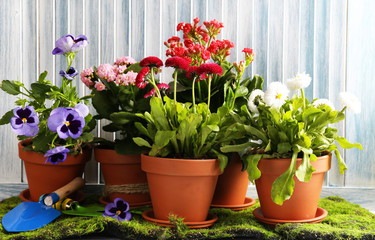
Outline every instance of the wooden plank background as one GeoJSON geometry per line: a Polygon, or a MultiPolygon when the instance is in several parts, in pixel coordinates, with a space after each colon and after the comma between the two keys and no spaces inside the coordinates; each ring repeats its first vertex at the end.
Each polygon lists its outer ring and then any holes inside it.
{"type": "MultiPolygon", "coordinates": [[[[151,55],[166,59],[163,42],[173,35],[177,35],[176,28],[178,22],[192,22],[193,18],[199,17],[202,21],[216,19],[224,23],[224,28],[219,38],[233,41],[236,47],[230,52],[229,61],[243,60],[243,47],[249,47],[255,49],[255,61],[246,72],[246,76],[260,74],[265,80],[265,87],[272,81],[284,81],[299,72],[309,73],[313,78],[312,84],[305,92],[309,99],[320,97],[329,98],[340,109],[337,99],[339,92],[347,90],[357,95],[362,100],[362,112],[358,116],[348,112],[346,121],[337,125],[339,132],[352,142],[361,142],[365,150],[340,150],[344,156],[349,168],[345,175],[340,175],[335,160],[325,182],[326,186],[375,187],[375,148],[373,103],[375,102],[374,86],[375,62],[375,27],[375,1],[369,0],[231,0],[1,0],[0,11],[0,79],[19,80],[28,85],[35,81],[40,73],[47,69],[49,73],[49,79],[58,84],[62,81],[57,72],[66,68],[65,60],[60,56],[52,56],[51,52],[57,39],[68,33],[75,35],[84,34],[88,37],[90,45],[78,54],[74,65],[79,71],[90,66],[113,62],[118,57],[129,55],[138,60],[151,55]]],[[[0,126],[0,182],[26,182],[22,161],[18,158],[17,140],[9,125],[0,126]]],[[[88,182],[95,183],[102,182],[98,164],[93,160],[86,166],[85,177],[88,182]]],[[[14,107],[15,98],[0,92],[0,115],[14,107]]],[[[80,94],[87,95],[88,91],[78,79],[76,83],[80,94]]],[[[162,74],[164,83],[170,81],[170,72],[166,69],[162,74]]],[[[100,124],[96,131],[97,135],[113,138],[113,135],[100,131],[100,124]]]]}

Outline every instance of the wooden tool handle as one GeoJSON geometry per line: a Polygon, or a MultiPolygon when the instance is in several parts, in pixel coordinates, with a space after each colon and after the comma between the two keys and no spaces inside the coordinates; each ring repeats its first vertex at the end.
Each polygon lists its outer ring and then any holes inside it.
{"type": "MultiPolygon", "coordinates": [[[[85,181],[80,177],[77,177],[74,179],[66,185],[54,191],[54,193],[58,195],[59,199],[62,199],[66,197],[76,191],[80,189],[85,185],[85,181]]],[[[49,196],[48,196],[43,199],[45,206],[52,206],[54,203],[53,197],[49,196]]]]}

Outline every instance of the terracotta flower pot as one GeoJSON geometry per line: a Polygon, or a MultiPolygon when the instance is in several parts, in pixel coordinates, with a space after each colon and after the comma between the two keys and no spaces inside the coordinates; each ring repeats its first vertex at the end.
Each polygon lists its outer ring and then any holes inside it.
{"type": "MultiPolygon", "coordinates": [[[[46,164],[46,158],[43,154],[31,151],[23,151],[23,148],[31,143],[30,139],[18,142],[19,152],[19,156],[24,162],[29,188],[30,200],[35,202],[39,201],[39,197],[44,194],[48,194],[69,183],[76,177],[81,177],[84,171],[85,163],[91,159],[92,148],[90,147],[84,150],[83,154],[73,155],[68,154],[66,160],[63,162],[55,165],[48,162],[46,164]]],[[[70,198],[76,199],[74,193],[70,198]]]]}
{"type": "Polygon", "coordinates": [[[142,168],[146,173],[149,186],[155,219],[168,220],[169,214],[174,214],[183,218],[187,222],[201,222],[206,220],[214,192],[218,177],[221,172],[219,166],[219,161],[216,159],[177,159],[153,157],[145,155],[141,155],[141,164],[142,168]]]}
{"type": "Polygon", "coordinates": [[[110,201],[113,202],[115,198],[121,198],[128,202],[132,206],[136,206],[143,203],[150,203],[150,196],[147,184],[147,178],[145,173],[141,169],[141,155],[121,155],[116,153],[115,150],[95,148],[94,150],[95,158],[100,164],[106,186],[105,187],[104,195],[108,195],[110,201]]]}
{"type": "MultiPolygon", "coordinates": [[[[258,195],[261,207],[261,210],[264,217],[272,219],[289,220],[299,220],[310,219],[315,217],[325,174],[330,169],[331,163],[331,154],[319,157],[318,157],[317,161],[311,163],[316,170],[313,174],[309,182],[305,183],[300,181],[294,176],[295,185],[293,194],[289,200],[284,201],[283,205],[281,206],[274,203],[271,198],[271,187],[276,178],[286,171],[290,164],[291,159],[261,159],[258,165],[258,167],[261,172],[261,177],[255,181],[258,195]]],[[[297,169],[303,160],[299,158],[297,161],[297,169]]]]}
{"type": "Polygon", "coordinates": [[[247,171],[242,171],[243,165],[239,155],[235,153],[227,167],[225,168],[223,173],[219,176],[214,196],[211,204],[218,205],[237,205],[244,204],[249,182],[248,175],[247,171]]]}

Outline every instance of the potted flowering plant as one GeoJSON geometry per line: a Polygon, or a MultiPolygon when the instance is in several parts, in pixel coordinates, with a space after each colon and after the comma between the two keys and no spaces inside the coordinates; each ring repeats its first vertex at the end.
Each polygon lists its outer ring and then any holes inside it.
{"type": "Polygon", "coordinates": [[[258,90],[252,92],[249,97],[248,106],[242,106],[244,129],[251,139],[260,141],[251,141],[241,145],[224,147],[223,151],[243,150],[246,146],[252,149],[242,157],[248,165],[247,169],[251,182],[255,181],[261,206],[261,212],[267,219],[290,220],[308,220],[316,217],[317,208],[325,172],[330,169],[331,151],[335,152],[339,165],[341,174],[347,168],[337,148],[336,142],[346,149],[355,147],[362,150],[361,143],[350,144],[344,137],[338,136],[336,128],[331,125],[345,119],[344,113],[347,108],[358,112],[360,105],[359,101],[352,95],[348,93],[340,93],[340,100],[344,107],[340,112],[336,110],[331,102],[326,99],[315,99],[310,102],[304,97],[304,88],[309,86],[311,79],[309,75],[304,73],[286,81],[290,90],[300,91],[300,95],[295,94],[292,98],[288,97],[288,88],[280,82],[272,82],[268,87],[266,92],[258,90]]]}
{"type": "MultiPolygon", "coordinates": [[[[197,78],[193,82],[191,76],[183,70],[174,73],[175,80],[174,83],[177,84],[177,100],[183,102],[195,102],[199,103],[209,101],[210,110],[215,113],[218,108],[224,105],[231,111],[240,112],[241,106],[247,103],[246,96],[255,89],[261,89],[263,81],[262,77],[256,76],[252,79],[250,77],[243,79],[244,70],[252,63],[254,56],[253,50],[245,47],[242,52],[245,54],[245,59],[238,63],[236,62],[231,63],[227,61],[227,57],[231,54],[230,51],[234,47],[234,43],[227,39],[220,40],[216,39],[225,25],[217,20],[205,21],[199,26],[200,19],[195,18],[193,23],[186,23],[182,22],[178,24],[177,31],[183,33],[182,41],[177,35],[172,37],[163,45],[167,46],[166,55],[172,57],[176,56],[184,58],[189,62],[193,69],[208,61],[211,61],[219,65],[224,71],[221,75],[216,74],[207,79],[201,78],[197,78]]],[[[237,153],[231,154],[227,153],[229,159],[228,163],[222,161],[221,168],[226,170],[220,175],[212,203],[213,206],[227,207],[231,208],[235,206],[239,207],[248,206],[248,208],[254,199],[246,198],[246,194],[249,182],[247,174],[237,153]]]]}
{"type": "Polygon", "coordinates": [[[97,113],[95,119],[107,120],[108,124],[102,126],[103,130],[109,132],[116,133],[116,138],[114,141],[103,138],[98,138],[94,141],[99,144],[94,151],[96,160],[100,163],[106,185],[103,192],[102,203],[108,196],[111,203],[115,199],[119,197],[129,202],[130,206],[135,206],[149,203],[150,199],[148,191],[146,175],[140,168],[140,153],[144,152],[147,148],[138,146],[133,142],[132,138],[140,135],[139,131],[135,128],[134,123],[137,122],[146,127],[146,121],[134,114],[138,113],[142,113],[149,110],[149,98],[144,96],[154,87],[150,84],[139,87],[136,84],[136,78],[140,69],[139,64],[132,57],[120,57],[112,64],[103,64],[97,67],[90,67],[81,72],[81,80],[87,87],[91,89],[92,99],[92,103],[97,113]]]}
{"type": "MultiPolygon", "coordinates": [[[[240,85],[242,74],[238,77],[232,65],[224,61],[228,53],[220,51],[212,52],[213,60],[218,59],[219,63],[213,62],[207,62],[211,57],[211,53],[206,50],[210,43],[220,31],[221,25],[215,30],[209,31],[197,26],[199,19],[195,18],[194,24],[185,24],[193,29],[190,33],[197,38],[193,41],[185,38],[185,50],[178,37],[172,37],[166,44],[168,48],[166,56],[173,56],[166,60],[165,66],[174,68],[173,77],[174,81],[170,85],[173,90],[171,95],[162,97],[157,84],[155,74],[164,64],[158,57],[147,57],[140,62],[142,69],[137,77],[136,84],[141,85],[148,82],[154,86],[148,95],[152,97],[150,101],[151,111],[138,116],[143,117],[148,123],[147,128],[140,124],[136,124],[137,129],[145,136],[133,138],[139,146],[144,146],[150,149],[148,153],[141,156],[141,168],[146,172],[153,206],[153,216],[158,220],[168,220],[168,214],[173,213],[185,218],[186,222],[200,222],[206,220],[208,211],[214,192],[218,176],[228,163],[228,156],[220,151],[220,147],[239,139],[243,136],[243,132],[238,131],[235,111],[236,105],[236,100],[244,96],[261,82],[261,78],[256,78],[252,81],[246,79],[245,84],[240,85]],[[185,91],[177,91],[185,83],[185,91]],[[211,100],[221,95],[219,99],[211,100]]],[[[247,53],[246,58],[236,69],[241,73],[251,63],[253,55],[247,53]]],[[[248,181],[246,176],[246,186],[246,190],[248,181]]]]}
{"type": "Polygon", "coordinates": [[[54,85],[46,79],[47,75],[46,71],[39,75],[39,79],[28,88],[23,83],[16,81],[2,80],[1,90],[11,95],[20,96],[15,103],[18,107],[6,113],[0,120],[0,124],[10,123],[19,140],[19,156],[24,161],[30,190],[22,196],[28,200],[37,201],[42,194],[49,193],[65,185],[74,178],[82,175],[85,163],[91,157],[91,148],[89,144],[94,138],[90,132],[96,125],[86,105],[88,97],[79,97],[73,82],[78,72],[72,65],[77,52],[88,44],[87,38],[82,34],[76,38],[72,35],[65,35],[56,41],[56,48],[52,51],[52,55],[62,55],[67,58],[67,71],[61,70],[59,73],[62,78],[61,86],[54,85]]]}

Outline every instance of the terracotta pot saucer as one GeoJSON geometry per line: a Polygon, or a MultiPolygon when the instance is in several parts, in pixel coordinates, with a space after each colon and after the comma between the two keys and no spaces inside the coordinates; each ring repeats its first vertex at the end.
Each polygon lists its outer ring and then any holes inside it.
{"type": "MultiPolygon", "coordinates": [[[[30,193],[29,189],[24,189],[19,195],[22,201],[32,201],[30,194],[30,193]]],[[[79,191],[74,194],[74,197],[69,196],[69,198],[73,198],[71,199],[78,202],[83,202],[83,201],[85,198],[85,196],[83,192],[79,191]]]]}
{"type": "Polygon", "coordinates": [[[211,204],[211,207],[218,208],[225,208],[229,209],[233,211],[239,211],[244,210],[250,207],[255,204],[256,200],[249,197],[246,197],[244,203],[245,204],[233,205],[225,205],[215,204],[211,204]]]}
{"type": "MultiPolygon", "coordinates": [[[[145,206],[150,206],[152,205],[151,201],[146,201],[148,202],[141,202],[133,203],[129,203],[129,207],[131,208],[135,208],[145,206]]],[[[109,199],[102,196],[99,198],[99,202],[104,205],[106,205],[110,203],[109,199]]]]}
{"type": "MultiPolygon", "coordinates": [[[[211,226],[216,222],[218,218],[215,214],[209,213],[208,214],[207,219],[206,221],[198,222],[184,222],[187,226],[188,228],[193,229],[205,228],[211,226]]],[[[154,218],[154,216],[153,209],[148,209],[150,210],[147,210],[142,213],[142,217],[148,222],[161,226],[166,227],[174,227],[174,225],[170,222],[166,220],[162,220],[154,218]]]]}
{"type": "Polygon", "coordinates": [[[315,217],[310,219],[298,220],[289,220],[273,219],[264,217],[260,206],[253,211],[253,213],[254,215],[257,220],[261,222],[269,225],[274,226],[277,224],[292,223],[318,223],[322,221],[328,214],[328,212],[324,209],[320,207],[317,208],[317,211],[315,217]]]}

